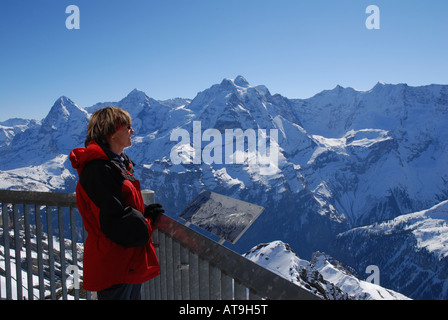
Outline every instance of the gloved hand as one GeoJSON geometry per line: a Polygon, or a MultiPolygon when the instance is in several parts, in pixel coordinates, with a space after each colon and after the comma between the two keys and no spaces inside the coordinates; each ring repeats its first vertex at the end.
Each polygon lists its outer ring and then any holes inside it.
{"type": "Polygon", "coordinates": [[[164,213],[165,211],[162,207],[162,205],[160,204],[154,203],[156,204],[151,204],[145,207],[144,217],[146,218],[150,218],[154,224],[155,223],[156,223],[160,217],[160,215],[164,213]]]}

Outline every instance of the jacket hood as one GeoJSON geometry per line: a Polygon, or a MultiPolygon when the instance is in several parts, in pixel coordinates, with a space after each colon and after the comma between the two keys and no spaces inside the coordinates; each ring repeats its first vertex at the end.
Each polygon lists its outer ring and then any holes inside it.
{"type": "Polygon", "coordinates": [[[96,142],[91,142],[87,148],[82,147],[73,149],[70,154],[69,157],[73,168],[77,170],[78,174],[81,173],[86,164],[96,159],[102,159],[107,160],[109,159],[106,154],[100,146],[96,142]]]}

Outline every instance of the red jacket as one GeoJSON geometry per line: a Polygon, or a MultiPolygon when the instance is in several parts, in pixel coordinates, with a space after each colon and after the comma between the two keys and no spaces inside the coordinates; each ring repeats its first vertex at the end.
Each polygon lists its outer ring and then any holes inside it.
{"type": "Polygon", "coordinates": [[[109,151],[93,142],[86,148],[78,148],[71,151],[70,158],[73,167],[78,171],[79,179],[76,189],[77,206],[88,234],[84,247],[83,268],[83,287],[90,291],[99,291],[119,283],[143,283],[160,274],[160,268],[151,238],[153,227],[150,219],[145,218],[143,214],[145,207],[141,194],[139,181],[132,174],[134,166],[126,155],[122,162],[109,151]]]}

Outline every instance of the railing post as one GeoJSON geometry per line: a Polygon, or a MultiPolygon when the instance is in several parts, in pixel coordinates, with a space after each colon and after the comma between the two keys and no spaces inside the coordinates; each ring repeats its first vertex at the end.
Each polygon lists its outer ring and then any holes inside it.
{"type": "Polygon", "coordinates": [[[5,266],[5,275],[6,295],[6,299],[11,300],[12,298],[11,275],[11,270],[10,247],[10,240],[9,225],[10,223],[8,205],[3,202],[2,205],[2,210],[3,230],[4,244],[5,266]]]}
{"type": "Polygon", "coordinates": [[[52,300],[56,300],[55,279],[55,260],[54,256],[53,233],[53,229],[52,212],[51,207],[47,205],[46,208],[47,231],[48,254],[49,273],[50,283],[50,295],[52,300]]]}
{"type": "Polygon", "coordinates": [[[182,299],[181,290],[182,281],[181,280],[181,268],[180,245],[177,241],[173,240],[172,241],[173,265],[173,282],[174,280],[173,287],[174,290],[173,295],[173,299],[176,300],[180,300],[182,299]]]}
{"type": "Polygon", "coordinates": [[[202,300],[209,300],[210,298],[210,286],[209,265],[208,261],[203,259],[204,258],[199,257],[199,299],[202,300]]]}
{"type": "Polygon", "coordinates": [[[42,234],[43,234],[41,217],[40,210],[40,206],[36,204],[34,206],[35,217],[36,229],[36,243],[38,267],[39,290],[39,299],[43,300],[45,297],[44,277],[43,266],[43,259],[42,254],[43,256],[42,234]]]}
{"type": "MultiPolygon", "coordinates": [[[[75,214],[76,208],[70,206],[69,210],[70,212],[70,226],[71,230],[72,258],[72,265],[78,268],[77,249],[77,238],[76,227],[75,214]]],[[[75,300],[79,300],[79,278],[74,278],[74,284],[73,288],[74,294],[74,298],[75,300]]]]}
{"type": "Polygon", "coordinates": [[[23,227],[25,231],[25,249],[26,255],[27,277],[27,288],[28,300],[34,300],[33,295],[33,275],[31,251],[31,237],[30,232],[29,209],[29,205],[25,204],[24,205],[24,223],[23,227]]]}
{"type": "Polygon", "coordinates": [[[226,300],[232,300],[233,298],[233,279],[226,274],[225,273],[221,273],[221,299],[226,300]]]}
{"type": "Polygon", "coordinates": [[[65,250],[65,245],[63,217],[63,208],[59,206],[58,207],[58,221],[59,243],[59,253],[61,269],[61,276],[62,296],[63,300],[67,300],[67,296],[66,275],[65,250]]]}
{"type": "Polygon", "coordinates": [[[166,273],[167,295],[167,299],[169,300],[173,300],[174,298],[174,276],[173,259],[172,242],[172,238],[166,235],[165,240],[165,255],[166,263],[165,267],[166,273]]]}
{"type": "Polygon", "coordinates": [[[209,268],[209,272],[210,290],[210,299],[213,300],[220,300],[221,298],[221,271],[216,267],[210,264],[209,268]]]}
{"type": "Polygon", "coordinates": [[[190,299],[194,300],[198,300],[200,298],[199,293],[200,288],[199,287],[199,258],[197,254],[191,251],[189,253],[189,278],[190,286],[189,284],[190,290],[190,299]]]}
{"type": "MultiPolygon", "coordinates": [[[[150,295],[151,299],[156,300],[160,300],[161,298],[161,278],[160,276],[153,279],[149,281],[150,289],[150,295]]],[[[157,257],[160,257],[160,248],[159,231],[156,229],[153,233],[152,237],[153,243],[154,244],[157,257]]]]}
{"type": "Polygon", "coordinates": [[[167,300],[168,293],[167,292],[167,277],[166,272],[167,268],[166,263],[166,259],[165,248],[166,250],[165,241],[165,234],[161,233],[159,233],[159,244],[160,248],[159,253],[159,263],[161,271],[160,278],[160,299],[165,300],[167,300]]]}
{"type": "Polygon", "coordinates": [[[246,300],[247,298],[247,290],[245,286],[238,280],[237,280],[235,281],[234,282],[234,299],[237,300],[246,300]]]}
{"type": "Polygon", "coordinates": [[[13,204],[13,208],[14,238],[15,251],[16,273],[16,293],[18,301],[23,299],[22,290],[22,274],[21,269],[22,271],[21,258],[21,241],[20,237],[19,218],[19,212],[17,204],[13,204]]]}
{"type": "Polygon", "coordinates": [[[189,255],[188,248],[182,245],[180,245],[180,264],[179,268],[180,268],[179,272],[181,277],[181,291],[182,299],[187,300],[191,299],[190,298],[190,278],[189,276],[190,272],[190,268],[189,255]]]}

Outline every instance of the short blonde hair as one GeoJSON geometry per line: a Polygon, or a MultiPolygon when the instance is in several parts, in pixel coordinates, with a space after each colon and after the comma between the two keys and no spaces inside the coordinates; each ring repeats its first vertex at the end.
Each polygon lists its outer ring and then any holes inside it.
{"type": "Polygon", "coordinates": [[[117,131],[123,126],[127,126],[131,124],[131,117],[129,113],[125,110],[114,106],[110,106],[98,110],[93,113],[90,118],[87,129],[87,137],[85,141],[85,145],[86,147],[93,141],[104,146],[109,147],[108,139],[117,131]]]}

